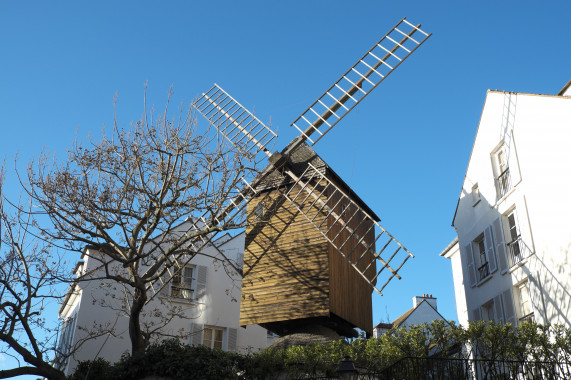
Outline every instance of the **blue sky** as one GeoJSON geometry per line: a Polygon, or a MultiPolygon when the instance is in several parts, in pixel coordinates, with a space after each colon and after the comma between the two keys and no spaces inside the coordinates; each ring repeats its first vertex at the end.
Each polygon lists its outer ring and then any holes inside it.
{"type": "Polygon", "coordinates": [[[148,100],[159,108],[163,107],[169,85],[174,85],[175,103],[190,101],[217,83],[264,121],[269,121],[280,136],[275,148],[279,150],[297,134],[289,124],[403,16],[434,35],[314,148],[382,219],[382,224],[417,256],[403,269],[403,279],[390,284],[382,297],[374,295],[374,322],[393,320],[412,306],[411,297],[429,292],[438,298],[439,309],[446,318],[456,319],[450,263],[437,255],[455,236],[451,223],[487,89],[554,94],[571,78],[570,20],[571,2],[501,1],[347,1],[272,2],[268,1],[170,2],[0,2],[0,156],[10,161],[19,152],[21,167],[44,147],[62,156],[66,148],[76,137],[99,136],[102,125],[112,125],[114,95],[118,93],[118,120],[125,125],[141,116],[144,82],[149,81],[148,100]]]}

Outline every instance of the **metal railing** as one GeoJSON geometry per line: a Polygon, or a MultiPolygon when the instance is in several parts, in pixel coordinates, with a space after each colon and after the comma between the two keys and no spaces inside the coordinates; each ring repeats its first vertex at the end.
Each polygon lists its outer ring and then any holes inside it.
{"type": "Polygon", "coordinates": [[[509,260],[510,267],[515,265],[522,261],[525,257],[524,252],[523,242],[519,234],[514,240],[506,244],[508,252],[509,260]]]}
{"type": "Polygon", "coordinates": [[[535,321],[534,314],[533,312],[530,313],[520,318],[519,319],[519,323],[522,323],[528,321],[534,322],[535,321]]]}
{"type": "Polygon", "coordinates": [[[501,198],[508,193],[511,188],[511,178],[509,170],[509,168],[506,168],[498,177],[496,180],[497,184],[498,194],[498,199],[501,198]]]}
{"type": "Polygon", "coordinates": [[[402,359],[379,373],[377,379],[441,380],[464,379],[468,380],[515,379],[521,380],[542,379],[561,380],[571,378],[571,362],[539,361],[489,360],[484,359],[422,358],[406,357],[402,359]]]}
{"type": "Polygon", "coordinates": [[[478,281],[481,281],[489,275],[489,266],[488,262],[486,262],[478,268],[478,281]]]}

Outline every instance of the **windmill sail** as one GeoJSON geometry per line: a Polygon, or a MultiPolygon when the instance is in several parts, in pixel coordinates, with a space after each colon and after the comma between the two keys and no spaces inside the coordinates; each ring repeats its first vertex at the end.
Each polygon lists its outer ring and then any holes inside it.
{"type": "Polygon", "coordinates": [[[291,171],[285,171],[295,181],[286,194],[286,198],[316,227],[327,240],[380,295],[393,277],[401,278],[398,271],[410,257],[414,257],[411,253],[338,186],[318,169],[310,163],[302,175],[297,176],[291,171]],[[376,284],[381,277],[383,280],[380,287],[376,284]],[[380,250],[376,253],[375,246],[382,246],[380,250]],[[380,266],[380,270],[375,269],[378,262],[380,266]]]}
{"type": "Polygon", "coordinates": [[[271,154],[267,148],[277,136],[273,131],[264,124],[232,97],[216,84],[193,103],[193,107],[201,113],[222,135],[242,152],[251,155],[253,159],[258,153],[262,152],[271,157],[271,154]]]}
{"type": "Polygon", "coordinates": [[[318,141],[328,132],[407,58],[431,35],[420,29],[420,25],[415,26],[403,18],[365,54],[338,80],[327,90],[291,124],[299,130],[303,139],[308,139],[313,145],[318,141]],[[316,131],[318,136],[315,140],[309,137],[316,131]]]}

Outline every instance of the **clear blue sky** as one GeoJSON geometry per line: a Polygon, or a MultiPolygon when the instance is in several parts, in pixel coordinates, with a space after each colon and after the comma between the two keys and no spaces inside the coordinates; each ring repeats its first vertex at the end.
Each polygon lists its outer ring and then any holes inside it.
{"type": "Polygon", "coordinates": [[[383,297],[374,295],[374,322],[392,320],[412,306],[411,297],[429,292],[438,298],[439,309],[446,318],[456,319],[450,262],[437,255],[455,236],[451,222],[487,89],[554,94],[571,78],[571,2],[503,1],[299,1],[135,2],[1,2],[0,9],[0,157],[11,160],[18,151],[23,164],[44,147],[61,155],[75,137],[98,136],[103,124],[111,125],[113,96],[118,92],[118,119],[125,124],[141,116],[144,83],[148,80],[150,102],[162,108],[169,85],[174,84],[176,102],[189,102],[216,82],[264,121],[270,120],[279,134],[278,151],[297,134],[289,124],[404,15],[434,35],[314,148],[339,173],[382,219],[382,224],[417,256],[403,269],[403,279],[390,284],[383,297]]]}

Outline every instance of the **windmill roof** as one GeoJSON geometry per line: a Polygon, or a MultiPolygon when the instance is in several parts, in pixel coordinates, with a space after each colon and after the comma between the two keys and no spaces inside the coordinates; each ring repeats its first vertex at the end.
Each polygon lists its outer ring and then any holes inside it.
{"type": "MultiPolygon", "coordinates": [[[[342,188],[352,200],[356,202],[371,218],[378,222],[380,219],[368,206],[332,168],[307,144],[304,142],[298,145],[289,155],[288,166],[296,175],[301,176],[305,171],[310,163],[322,174],[327,173],[335,178],[342,188]]],[[[287,176],[283,175],[276,170],[274,170],[262,180],[257,187],[258,190],[265,190],[290,184],[294,181],[287,176]]],[[[294,139],[282,152],[287,152],[292,145],[297,143],[294,139]]],[[[315,171],[309,170],[305,176],[311,176],[315,171]]]]}

